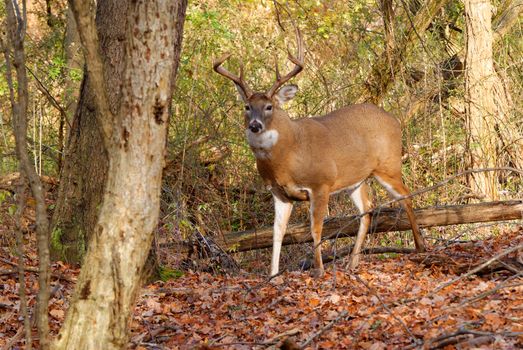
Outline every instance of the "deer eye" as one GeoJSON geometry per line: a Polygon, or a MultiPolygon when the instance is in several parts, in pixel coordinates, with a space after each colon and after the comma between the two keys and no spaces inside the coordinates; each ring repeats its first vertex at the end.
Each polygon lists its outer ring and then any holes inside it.
{"type": "Polygon", "coordinates": [[[248,111],[246,112],[250,111],[250,106],[249,105],[245,105],[245,111],[248,111]]]}
{"type": "Polygon", "coordinates": [[[265,108],[266,111],[272,111],[273,107],[272,105],[267,105],[265,108]]]}

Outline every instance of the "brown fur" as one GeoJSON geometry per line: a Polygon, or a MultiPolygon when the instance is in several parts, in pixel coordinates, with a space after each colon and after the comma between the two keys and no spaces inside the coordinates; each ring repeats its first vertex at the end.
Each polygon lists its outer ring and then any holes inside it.
{"type": "MultiPolygon", "coordinates": [[[[214,62],[213,67],[216,72],[232,80],[245,104],[245,123],[248,142],[256,157],[258,171],[273,193],[275,204],[275,213],[271,275],[278,274],[280,249],[294,200],[309,200],[311,204],[311,231],[314,243],[315,274],[319,276],[324,273],[320,247],[323,220],[327,213],[329,194],[348,188],[352,191],[351,196],[361,214],[370,211],[371,204],[364,181],[373,175],[393,197],[400,199],[411,225],[417,250],[424,251],[424,244],[412,208],[411,200],[403,197],[410,194],[401,180],[401,131],[399,122],[391,115],[375,105],[362,104],[345,107],[320,117],[291,120],[286,112],[280,108],[281,104],[293,98],[297,90],[295,85],[281,86],[303,69],[303,42],[297,29],[298,57],[288,57],[296,65],[291,72],[283,77],[278,74],[276,81],[267,93],[253,93],[243,79],[243,75],[237,76],[220,66],[231,55],[225,55],[214,62]]],[[[360,226],[348,266],[353,269],[358,265],[360,252],[370,224],[370,216],[366,214],[361,217],[360,226]]]]}
{"type": "MultiPolygon", "coordinates": [[[[368,211],[371,206],[366,187],[362,182],[371,176],[377,176],[393,189],[391,193],[407,196],[409,192],[401,180],[401,130],[398,120],[382,109],[372,104],[363,104],[348,106],[332,112],[324,116],[291,120],[286,112],[279,108],[277,98],[269,99],[266,95],[255,93],[246,101],[250,108],[246,116],[246,125],[254,114],[264,115],[265,130],[276,130],[278,134],[278,142],[262,157],[257,157],[257,167],[261,176],[277,198],[285,202],[296,200],[311,200],[311,229],[315,244],[315,266],[317,275],[323,274],[320,243],[323,220],[327,212],[329,194],[361,184],[362,188],[356,201],[360,201],[363,206],[360,211],[368,211]],[[265,107],[272,102],[273,108],[270,118],[266,118],[265,107]]],[[[349,266],[353,268],[357,266],[360,252],[370,221],[369,215],[364,215],[349,266]]],[[[413,212],[410,199],[403,199],[402,204],[406,210],[412,227],[417,249],[423,252],[424,246],[413,212]]]]}

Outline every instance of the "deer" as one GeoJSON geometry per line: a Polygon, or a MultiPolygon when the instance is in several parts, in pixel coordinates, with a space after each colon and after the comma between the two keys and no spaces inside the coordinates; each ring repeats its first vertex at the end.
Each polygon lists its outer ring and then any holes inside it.
{"type": "Polygon", "coordinates": [[[295,97],[299,87],[293,84],[283,85],[304,70],[303,40],[300,31],[296,29],[297,43],[297,57],[288,52],[288,58],[294,66],[288,74],[281,76],[276,62],[276,80],[267,92],[253,92],[244,79],[242,63],[239,76],[224,68],[223,63],[232,55],[228,52],[213,62],[213,71],[233,81],[245,106],[244,117],[246,139],[255,156],[257,169],[264,183],[272,193],[274,204],[273,244],[270,276],[279,275],[279,262],[282,243],[295,201],[310,201],[310,228],[314,245],[314,268],[311,273],[315,277],[322,277],[324,273],[321,250],[321,239],[324,219],[328,212],[329,195],[345,190],[350,191],[350,197],[361,215],[359,227],[347,267],[352,270],[358,266],[362,247],[371,221],[369,212],[373,204],[369,195],[368,178],[373,177],[382,185],[392,198],[398,200],[406,213],[411,227],[417,252],[425,252],[424,242],[416,221],[409,190],[402,181],[402,147],[400,122],[393,116],[378,106],[371,104],[361,104],[349,105],[321,116],[292,119],[282,106],[295,97]]]}

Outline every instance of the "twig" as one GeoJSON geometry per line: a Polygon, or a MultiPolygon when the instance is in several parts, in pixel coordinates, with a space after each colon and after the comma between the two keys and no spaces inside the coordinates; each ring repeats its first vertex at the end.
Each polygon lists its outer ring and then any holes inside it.
{"type": "Polygon", "coordinates": [[[458,281],[470,276],[474,274],[483,269],[502,257],[520,249],[523,249],[523,244],[519,245],[511,248],[500,253],[488,260],[484,263],[469,271],[468,272],[457,277],[448,282],[441,285],[428,294],[427,296],[430,296],[451,285],[458,281]]]}
{"type": "Polygon", "coordinates": [[[510,288],[519,286],[523,284],[523,282],[509,284],[509,282],[523,275],[523,271],[520,271],[519,273],[509,278],[491,289],[473,297],[464,300],[459,304],[455,306],[445,308],[442,310],[453,308],[458,308],[470,303],[475,302],[484,298],[502,289],[506,288],[510,288]]]}
{"type": "Polygon", "coordinates": [[[316,338],[320,336],[324,333],[329,330],[337,323],[348,315],[348,313],[346,310],[342,310],[335,319],[330,322],[317,332],[310,336],[304,343],[300,345],[301,349],[306,347],[316,338]]]}
{"type": "Polygon", "coordinates": [[[300,333],[301,331],[301,329],[297,328],[292,328],[292,329],[285,331],[274,336],[268,340],[264,342],[264,344],[269,345],[274,345],[278,343],[281,338],[293,336],[300,333]]]}
{"type": "Polygon", "coordinates": [[[26,206],[26,199],[25,190],[27,185],[25,176],[23,176],[23,170],[20,165],[20,179],[16,187],[17,189],[18,202],[17,209],[15,213],[16,239],[16,254],[18,258],[18,270],[20,307],[20,313],[24,320],[25,337],[26,345],[26,349],[31,350],[32,346],[31,327],[28,314],[26,290],[25,287],[24,246],[21,219],[26,206]]]}
{"type": "MultiPolygon", "coordinates": [[[[14,344],[18,341],[21,336],[23,332],[23,327],[20,327],[20,328],[14,336],[5,344],[3,349],[1,350],[11,350],[14,344]]],[[[36,325],[37,317],[36,318],[34,312],[32,312],[29,318],[30,327],[32,328],[36,325]]],[[[54,296],[60,288],[60,284],[58,284],[51,290],[50,294],[50,298],[54,296]]]]}
{"type": "MultiPolygon", "coordinates": [[[[72,283],[76,283],[76,281],[70,278],[63,274],[53,272],[52,271],[51,276],[57,279],[72,283]]],[[[18,271],[14,270],[0,270],[0,275],[10,275],[18,273],[18,271]]],[[[29,272],[37,274],[40,272],[37,268],[31,268],[25,267],[24,270],[25,272],[29,272]]]]}
{"type": "Polygon", "coordinates": [[[18,264],[11,261],[2,257],[0,257],[0,262],[2,262],[6,264],[10,265],[17,268],[18,264]]]}
{"type": "Polygon", "coordinates": [[[440,343],[430,347],[430,349],[439,349],[444,347],[448,345],[459,343],[461,339],[450,339],[453,338],[458,338],[463,335],[470,335],[474,336],[481,337],[487,336],[492,338],[499,335],[507,337],[518,337],[523,335],[523,332],[497,332],[499,333],[479,331],[465,329],[464,327],[460,327],[457,331],[449,334],[445,334],[436,338],[429,340],[429,344],[440,343]]]}
{"type": "Polygon", "coordinates": [[[71,129],[71,125],[67,117],[67,114],[64,109],[51,93],[49,91],[38,77],[30,68],[26,66],[27,71],[31,74],[37,83],[37,87],[47,98],[50,103],[60,114],[65,120],[71,129]]]}
{"type": "MultiPolygon", "coordinates": [[[[51,276],[52,276],[58,279],[66,281],[72,283],[76,283],[76,281],[70,278],[63,274],[54,272],[51,272],[51,276]]],[[[32,267],[26,266],[28,267],[24,267],[24,271],[38,274],[40,272],[38,268],[32,267]]],[[[0,261],[17,268],[18,264],[10,261],[10,260],[0,257],[0,261]]],[[[6,273],[4,274],[9,274],[8,271],[3,271],[6,273]]]]}
{"type": "Polygon", "coordinates": [[[370,287],[368,283],[362,279],[356,274],[352,275],[361,283],[372,293],[374,294],[382,305],[385,310],[397,321],[399,322],[406,332],[411,338],[414,342],[415,343],[419,343],[420,340],[413,334],[403,320],[395,315],[389,307],[384,302],[376,291],[371,287],[370,287]]]}
{"type": "MultiPolygon", "coordinates": [[[[20,327],[15,335],[11,338],[9,340],[4,346],[2,349],[3,350],[10,350],[12,349],[14,344],[15,344],[19,341],[22,336],[24,332],[24,327],[20,327]]],[[[30,323],[30,324],[32,328],[35,324],[35,318],[31,316],[30,323]]]]}

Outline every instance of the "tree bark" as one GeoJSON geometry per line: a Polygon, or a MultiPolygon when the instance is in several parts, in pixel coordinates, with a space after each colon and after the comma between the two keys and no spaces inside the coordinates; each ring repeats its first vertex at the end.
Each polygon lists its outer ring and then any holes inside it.
{"type": "MultiPolygon", "coordinates": [[[[95,96],[97,92],[92,86],[88,72],[84,68],[84,77],[81,85],[79,101],[69,134],[63,168],[60,177],[60,185],[52,223],[52,232],[51,249],[53,259],[59,259],[71,263],[80,263],[85,254],[88,243],[97,221],[107,177],[108,165],[108,157],[105,149],[97,120],[99,113],[95,105],[95,96]]],[[[103,64],[104,78],[112,88],[106,91],[112,113],[118,113],[121,95],[121,85],[126,62],[124,37],[126,32],[127,18],[121,14],[127,13],[128,1],[102,1],[97,7],[96,22],[103,64]]]]}
{"type": "Polygon", "coordinates": [[[500,14],[495,17],[492,26],[494,30],[494,42],[499,41],[510,29],[517,21],[519,15],[523,10],[523,0],[506,0],[502,7],[503,9],[500,14]]]}
{"type": "Polygon", "coordinates": [[[79,85],[74,76],[81,70],[84,64],[83,56],[81,50],[81,45],[74,16],[70,8],[67,11],[64,46],[65,50],[66,69],[65,84],[65,89],[63,97],[65,114],[61,112],[60,120],[58,142],[59,140],[59,150],[58,169],[62,171],[64,149],[65,145],[64,140],[64,136],[69,134],[69,127],[71,124],[78,105],[79,91],[79,85]]]}
{"type": "MultiPolygon", "coordinates": [[[[516,118],[513,109],[513,102],[507,82],[508,80],[500,70],[496,70],[494,86],[494,98],[496,105],[496,111],[495,115],[497,120],[497,135],[501,144],[501,152],[506,158],[505,162],[518,169],[523,169],[523,133],[520,126],[518,127],[519,122],[516,118]]],[[[507,0],[503,5],[501,10],[495,17],[492,22],[494,47],[503,38],[517,21],[518,17],[523,11],[523,0],[507,0]]]]}
{"type": "MultiPolygon", "coordinates": [[[[495,117],[495,126],[491,134],[497,138],[496,143],[498,147],[497,154],[503,156],[497,161],[503,165],[507,164],[515,168],[523,169],[523,136],[518,126],[517,113],[514,113],[514,104],[511,96],[508,76],[504,78],[502,70],[496,69],[496,74],[493,78],[496,110],[495,117]]],[[[435,102],[453,103],[447,99],[451,96],[453,90],[461,80],[462,76],[465,71],[464,67],[465,57],[460,52],[461,48],[456,41],[448,37],[448,50],[453,56],[440,63],[443,84],[440,90],[435,91],[428,96],[425,95],[413,102],[406,113],[407,120],[418,111],[435,102]]],[[[492,23],[494,48],[510,30],[523,10],[523,0],[506,0],[494,17],[492,23]]],[[[407,94],[402,104],[407,105],[407,94]]],[[[463,109],[458,106],[453,106],[458,110],[463,109]]]]}
{"type": "Polygon", "coordinates": [[[428,2],[418,9],[412,21],[407,24],[407,29],[400,40],[393,45],[391,54],[380,57],[373,65],[369,76],[363,88],[359,102],[371,102],[379,105],[384,96],[389,90],[394,81],[396,75],[400,72],[409,47],[418,39],[418,35],[426,30],[439,10],[449,1],[447,0],[428,0],[428,2]]]}
{"type": "MultiPolygon", "coordinates": [[[[465,74],[466,90],[466,108],[469,136],[470,168],[491,168],[496,166],[497,160],[497,136],[493,131],[496,125],[495,114],[497,110],[494,99],[495,87],[498,79],[494,67],[492,52],[493,38],[491,24],[492,7],[489,0],[465,0],[466,36],[466,70],[465,74]]],[[[475,193],[483,194],[488,198],[494,200],[498,198],[497,178],[495,173],[491,172],[471,174],[470,186],[475,193]]]]}
{"type": "MultiPolygon", "coordinates": [[[[86,48],[87,66],[91,81],[99,88],[107,87],[108,92],[118,90],[120,97],[120,104],[116,110],[107,111],[107,97],[102,91],[96,90],[96,110],[107,112],[97,116],[98,124],[101,128],[109,162],[106,185],[98,219],[84,262],[84,267],[79,276],[74,296],[65,321],[54,347],[58,349],[121,349],[127,345],[129,319],[140,284],[140,276],[149,251],[159,212],[159,203],[168,117],[173,88],[173,80],[178,59],[186,5],[186,1],[125,1],[125,12],[116,12],[111,21],[116,22],[118,18],[125,18],[124,35],[118,38],[123,44],[126,57],[121,83],[97,75],[101,73],[97,64],[98,44],[89,11],[89,5],[79,0],[73,0],[73,6],[83,44],[86,48]]],[[[113,0],[98,0],[98,14],[122,6],[121,1],[113,0]]]]}
{"type": "Polygon", "coordinates": [[[395,39],[394,38],[394,13],[393,4],[392,0],[380,0],[380,10],[382,15],[384,31],[384,46],[387,58],[391,64],[392,53],[394,48],[395,39]]]}
{"type": "MultiPolygon", "coordinates": [[[[416,219],[420,228],[439,226],[482,222],[523,219],[523,200],[513,200],[515,201],[496,202],[428,208],[415,210],[416,219]]],[[[268,248],[272,246],[272,226],[258,230],[226,233],[222,245],[225,250],[237,252],[257,249],[268,248]]],[[[373,211],[369,233],[410,230],[411,227],[403,210],[387,208],[373,211]]],[[[323,239],[332,239],[351,236],[356,236],[359,226],[359,216],[329,218],[324,222],[323,239]]],[[[283,243],[284,245],[297,244],[313,241],[308,223],[289,225],[283,243]]]]}

